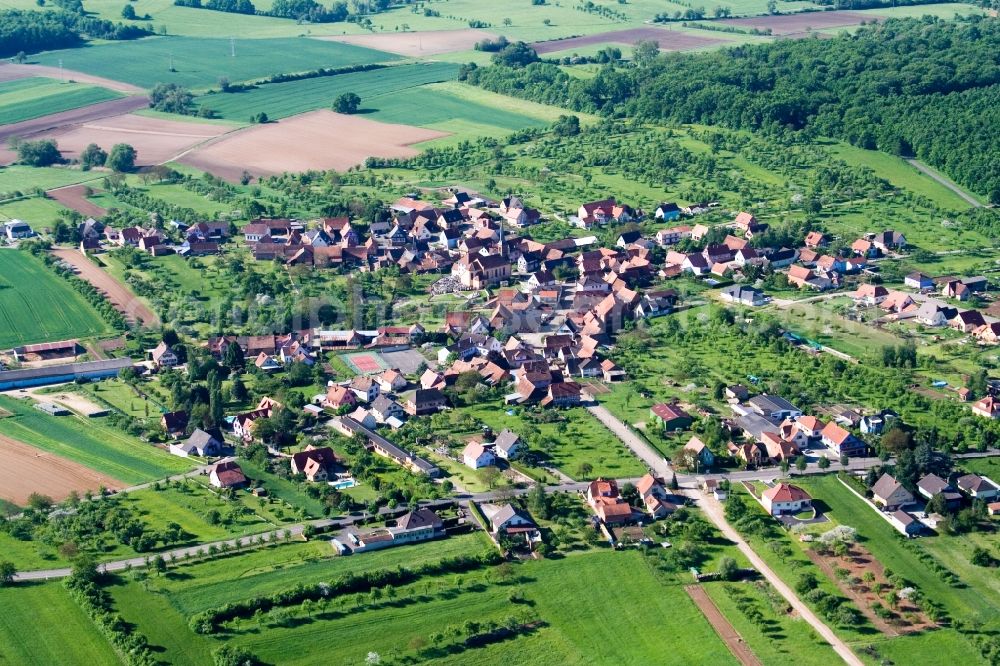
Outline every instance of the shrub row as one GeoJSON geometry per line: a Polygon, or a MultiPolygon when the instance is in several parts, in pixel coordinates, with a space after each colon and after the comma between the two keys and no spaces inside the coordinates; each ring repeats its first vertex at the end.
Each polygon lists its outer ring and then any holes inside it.
{"type": "Polygon", "coordinates": [[[366,591],[373,589],[410,584],[423,577],[466,572],[482,567],[499,564],[503,558],[495,551],[489,550],[478,556],[462,556],[443,559],[435,563],[428,563],[414,569],[400,567],[394,570],[370,572],[346,575],[331,583],[319,583],[311,585],[299,584],[289,589],[273,594],[230,603],[198,613],[190,618],[189,627],[198,634],[209,634],[217,632],[223,624],[234,619],[251,617],[258,611],[267,612],[274,608],[296,605],[306,600],[316,600],[366,591]]]}
{"type": "Polygon", "coordinates": [[[158,662],[149,647],[146,637],[132,629],[113,608],[110,595],[91,581],[80,580],[70,577],[66,584],[71,596],[84,612],[94,623],[102,635],[108,640],[122,660],[128,666],[155,666],[158,662]]]}

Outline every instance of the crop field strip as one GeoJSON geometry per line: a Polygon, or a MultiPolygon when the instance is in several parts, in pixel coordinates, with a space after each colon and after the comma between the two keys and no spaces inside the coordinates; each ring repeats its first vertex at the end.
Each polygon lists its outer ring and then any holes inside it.
{"type": "Polygon", "coordinates": [[[102,335],[111,330],[96,311],[60,277],[54,274],[38,260],[25,252],[10,250],[0,250],[0,264],[3,268],[0,278],[0,349],[17,345],[102,335]]]}
{"type": "Polygon", "coordinates": [[[190,470],[190,463],[140,441],[105,423],[102,418],[84,420],[74,416],[54,417],[37,410],[30,403],[0,396],[0,406],[15,415],[0,420],[0,432],[14,439],[77,462],[97,471],[127,483],[138,483],[190,470]]]}
{"type": "Polygon", "coordinates": [[[0,83],[0,125],[11,124],[102,102],[122,97],[119,93],[97,86],[72,83],[62,83],[53,79],[33,77],[0,83]]]}
{"type": "MultiPolygon", "coordinates": [[[[421,85],[454,79],[459,66],[449,63],[414,63],[363,72],[357,72],[278,83],[266,84],[244,92],[222,93],[201,96],[196,100],[200,106],[210,108],[223,118],[246,121],[251,114],[264,112],[273,120],[321,108],[330,108],[335,98],[342,93],[353,92],[362,98],[362,112],[371,108],[370,102],[379,96],[404,94],[421,85]]],[[[397,97],[392,101],[413,113],[418,113],[426,101],[418,97],[397,97]]]]}
{"type": "Polygon", "coordinates": [[[33,61],[43,65],[57,66],[61,61],[66,68],[150,88],[159,83],[175,83],[195,89],[204,89],[217,86],[219,78],[225,77],[234,82],[260,79],[278,73],[308,71],[322,67],[331,68],[397,60],[399,56],[356,46],[321,40],[289,38],[277,39],[235,40],[236,55],[232,56],[230,40],[186,37],[157,37],[131,42],[118,42],[82,48],[45,52],[33,57],[33,61]]]}

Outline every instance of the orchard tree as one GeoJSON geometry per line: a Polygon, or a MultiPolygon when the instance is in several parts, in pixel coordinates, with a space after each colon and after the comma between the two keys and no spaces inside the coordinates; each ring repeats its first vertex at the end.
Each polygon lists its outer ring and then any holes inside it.
{"type": "Polygon", "coordinates": [[[84,170],[96,167],[104,166],[108,158],[107,152],[95,143],[91,143],[85,147],[83,151],[80,153],[79,160],[84,170]]]}
{"type": "Polygon", "coordinates": [[[107,157],[104,165],[116,172],[123,173],[135,170],[136,150],[129,144],[120,143],[114,145],[107,157]]]}

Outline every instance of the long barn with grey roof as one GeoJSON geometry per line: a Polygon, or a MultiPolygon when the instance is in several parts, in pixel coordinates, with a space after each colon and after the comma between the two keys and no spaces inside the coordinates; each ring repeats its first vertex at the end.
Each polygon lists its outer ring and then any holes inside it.
{"type": "Polygon", "coordinates": [[[38,368],[23,369],[0,372],[0,390],[6,390],[72,382],[81,379],[98,379],[116,376],[122,369],[132,367],[135,362],[129,358],[123,358],[50,366],[38,368]]]}

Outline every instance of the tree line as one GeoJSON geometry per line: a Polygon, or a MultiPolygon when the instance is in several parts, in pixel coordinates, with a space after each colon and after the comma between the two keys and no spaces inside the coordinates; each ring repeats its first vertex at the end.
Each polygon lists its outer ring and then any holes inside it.
{"type": "Polygon", "coordinates": [[[494,67],[466,68],[463,73],[469,82],[497,92],[592,113],[685,123],[700,123],[772,133],[790,132],[837,137],[860,147],[906,156],[913,155],[939,168],[960,183],[1000,203],[1000,172],[995,168],[996,146],[1000,145],[1000,68],[995,57],[1000,50],[1000,24],[974,16],[949,22],[933,18],[890,20],[830,39],[783,40],[763,45],[744,45],[709,53],[661,55],[637,65],[608,64],[593,78],[575,78],[553,64],[530,62],[530,58],[494,59],[494,67]]]}
{"type": "Polygon", "coordinates": [[[174,5],[179,6],[250,15],[257,15],[291,19],[316,23],[331,23],[347,21],[358,22],[364,21],[363,14],[374,13],[385,10],[390,4],[390,0],[376,0],[372,3],[361,0],[353,0],[349,3],[342,0],[336,0],[328,8],[313,0],[275,0],[270,10],[258,10],[251,0],[178,0],[174,0],[174,5]]]}

